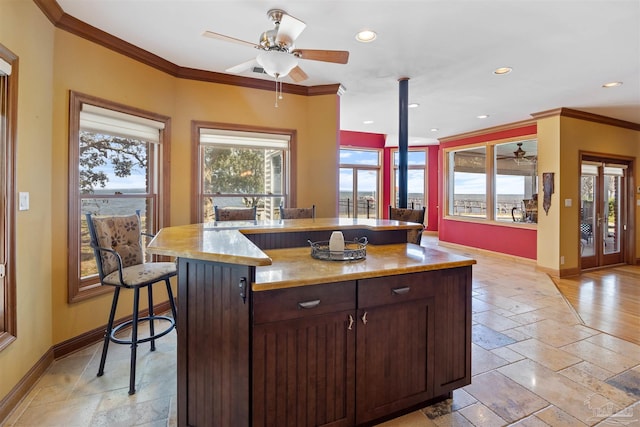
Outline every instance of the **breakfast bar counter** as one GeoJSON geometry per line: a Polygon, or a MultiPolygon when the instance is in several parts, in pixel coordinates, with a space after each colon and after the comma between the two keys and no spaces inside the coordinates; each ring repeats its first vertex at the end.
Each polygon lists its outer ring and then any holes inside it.
{"type": "Polygon", "coordinates": [[[369,425],[451,396],[452,391],[471,382],[471,270],[475,260],[405,242],[407,231],[422,226],[393,220],[319,219],[209,223],[163,228],[149,245],[148,252],[178,258],[178,425],[183,426],[352,426],[369,425]],[[350,261],[328,261],[311,257],[310,242],[326,241],[337,229],[343,233],[346,241],[367,241],[365,259],[350,261]]]}

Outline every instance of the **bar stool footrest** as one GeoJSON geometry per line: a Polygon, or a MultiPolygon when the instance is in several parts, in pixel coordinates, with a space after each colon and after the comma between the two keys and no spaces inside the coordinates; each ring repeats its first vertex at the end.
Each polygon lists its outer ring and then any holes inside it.
{"type": "MultiPolygon", "coordinates": [[[[138,323],[147,322],[154,320],[166,321],[170,323],[166,328],[149,336],[137,339],[137,343],[145,343],[162,337],[172,331],[175,327],[175,319],[167,316],[159,316],[155,315],[153,316],[146,316],[138,319],[138,323]]],[[[129,320],[124,322],[113,329],[110,335],[110,340],[117,344],[125,344],[129,345],[133,344],[132,339],[122,339],[115,336],[121,329],[129,327],[133,324],[133,320],[129,320]]]]}

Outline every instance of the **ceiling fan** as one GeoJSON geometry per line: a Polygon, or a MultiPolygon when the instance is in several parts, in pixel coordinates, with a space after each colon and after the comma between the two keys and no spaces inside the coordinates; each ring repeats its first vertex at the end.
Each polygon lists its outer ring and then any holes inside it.
{"type": "Polygon", "coordinates": [[[236,43],[255,48],[261,51],[255,58],[232,67],[224,71],[231,73],[240,73],[257,65],[262,67],[266,73],[278,80],[288,75],[296,83],[306,80],[308,76],[298,65],[298,59],[312,60],[343,64],[348,63],[349,51],[306,49],[297,49],[293,46],[297,38],[306,27],[305,23],[293,17],[280,9],[272,9],[267,12],[268,17],[274,24],[274,28],[262,33],[257,44],[210,31],[204,31],[204,36],[220,40],[236,43]]]}
{"type": "Polygon", "coordinates": [[[517,145],[517,150],[513,152],[514,157],[514,161],[519,165],[522,164],[528,164],[535,163],[536,157],[537,156],[526,156],[526,151],[522,149],[523,142],[518,142],[517,145]]]}

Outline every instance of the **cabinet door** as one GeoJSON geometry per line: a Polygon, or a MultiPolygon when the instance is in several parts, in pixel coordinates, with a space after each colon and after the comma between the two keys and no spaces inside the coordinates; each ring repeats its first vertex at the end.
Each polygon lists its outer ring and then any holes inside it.
{"type": "Polygon", "coordinates": [[[443,395],[471,383],[471,293],[472,273],[471,266],[452,269],[442,270],[439,275],[440,291],[438,295],[438,309],[436,335],[436,348],[437,348],[434,391],[435,396],[443,395]]]}
{"type": "Polygon", "coordinates": [[[253,426],[291,426],[295,427],[312,426],[354,426],[355,372],[355,336],[354,311],[350,310],[255,325],[253,333],[253,426]]]}
{"type": "Polygon", "coordinates": [[[356,423],[360,424],[402,410],[431,398],[433,394],[435,297],[430,297],[402,303],[359,309],[357,327],[357,354],[356,373],[357,377],[356,416],[356,423]]]}

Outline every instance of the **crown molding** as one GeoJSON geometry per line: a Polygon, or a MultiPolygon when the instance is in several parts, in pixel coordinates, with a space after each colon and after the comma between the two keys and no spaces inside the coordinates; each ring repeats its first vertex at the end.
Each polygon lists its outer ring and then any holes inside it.
{"type": "Polygon", "coordinates": [[[478,130],[465,133],[448,136],[446,137],[438,138],[439,143],[445,143],[473,137],[482,136],[489,134],[521,128],[528,126],[535,125],[537,121],[530,119],[521,121],[478,130]]]}
{"type": "MultiPolygon", "coordinates": [[[[33,0],[54,26],[58,28],[102,46],[175,77],[179,78],[231,85],[270,91],[274,90],[274,81],[266,80],[182,67],[101,30],[65,13],[56,0],[33,0]]],[[[283,83],[281,88],[284,93],[307,96],[312,96],[332,94],[340,94],[340,84],[312,86],[305,86],[283,83]]]]}
{"type": "Polygon", "coordinates": [[[624,128],[633,130],[640,131],[640,124],[626,121],[578,110],[563,107],[561,108],[553,109],[531,114],[532,117],[537,120],[545,118],[557,116],[573,118],[588,121],[624,128]]]}

